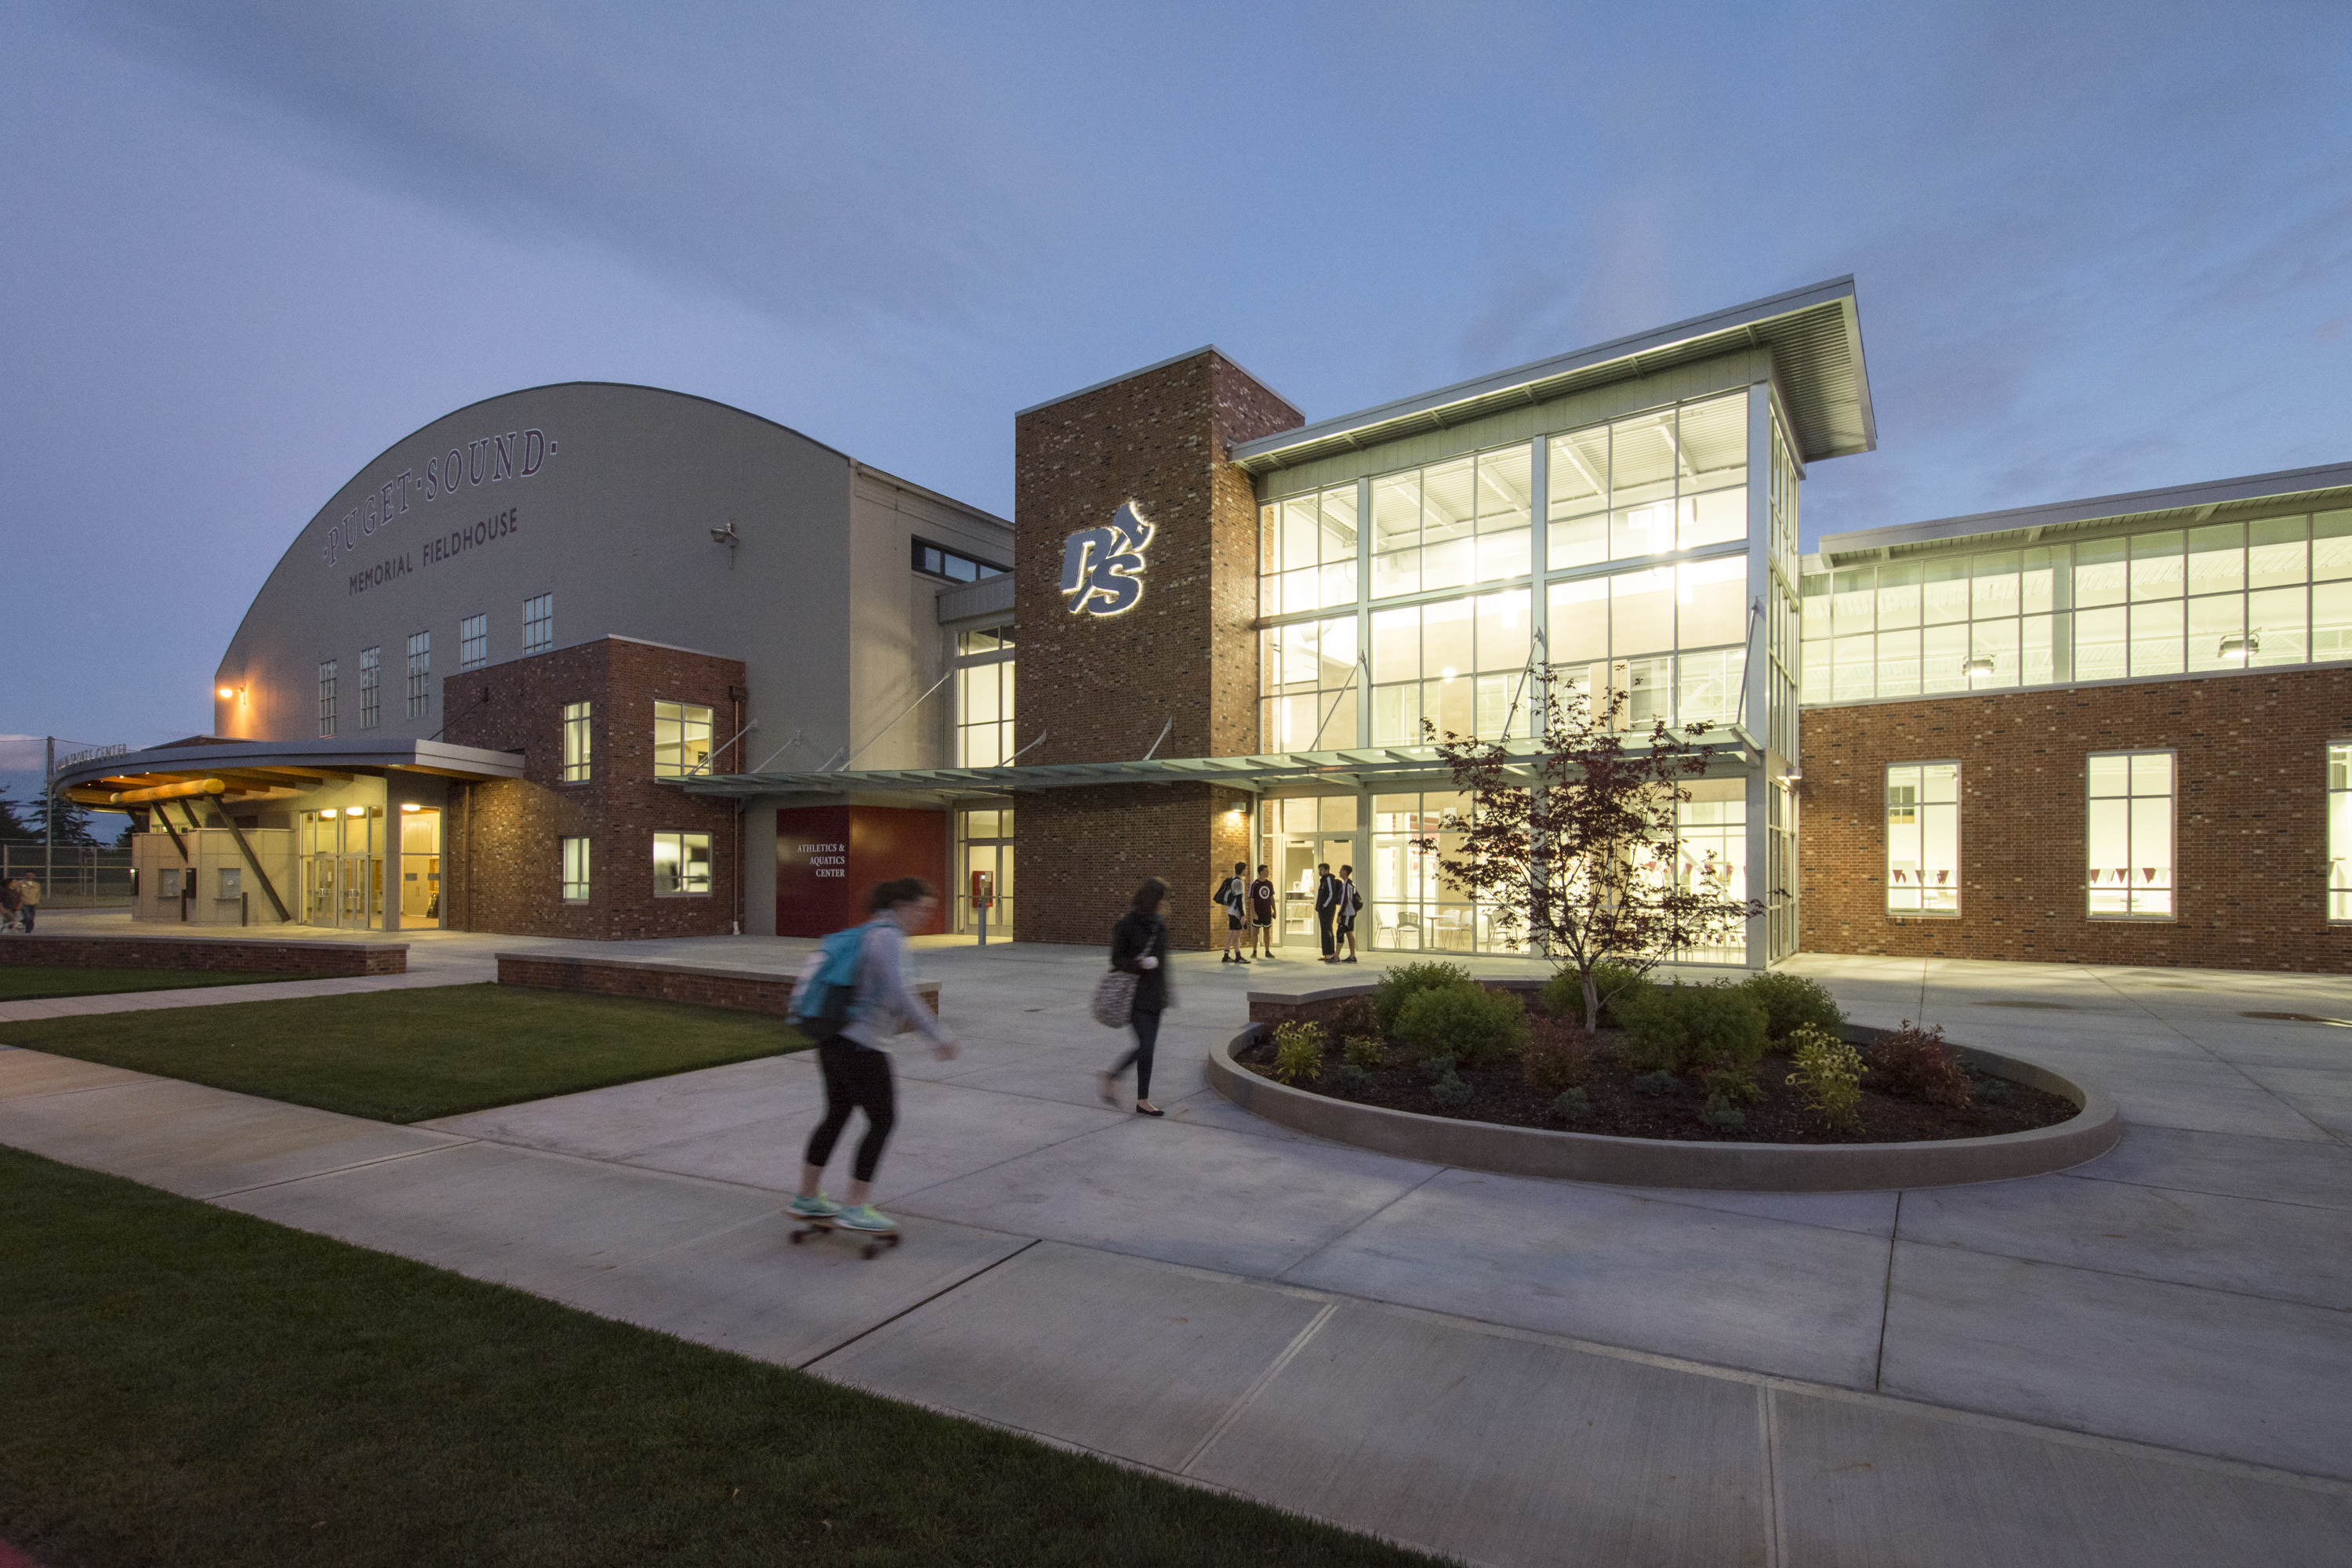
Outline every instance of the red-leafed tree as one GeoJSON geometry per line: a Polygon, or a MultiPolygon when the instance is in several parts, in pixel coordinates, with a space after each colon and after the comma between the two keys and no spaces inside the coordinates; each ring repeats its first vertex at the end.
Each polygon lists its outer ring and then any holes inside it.
{"type": "MultiPolygon", "coordinates": [[[[1452,770],[1455,786],[1472,797],[1472,813],[1456,854],[1439,859],[1440,879],[1488,910],[1498,931],[1521,934],[1582,982],[1586,1027],[1597,1027],[1605,995],[1596,985],[1595,969],[1605,963],[1641,974],[1678,950],[1713,943],[1762,912],[1762,902],[1730,896],[1730,868],[1709,850],[1683,873],[1677,807],[1691,797],[1685,781],[1705,773],[1717,747],[1700,739],[1711,726],[1696,721],[1679,732],[1656,721],[1644,734],[1618,728],[1628,694],[1612,690],[1598,708],[1545,668],[1533,678],[1543,721],[1538,750],[1513,754],[1504,743],[1423,730],[1452,770]]],[[[1436,853],[1438,842],[1422,838],[1415,847],[1436,853]]]]}

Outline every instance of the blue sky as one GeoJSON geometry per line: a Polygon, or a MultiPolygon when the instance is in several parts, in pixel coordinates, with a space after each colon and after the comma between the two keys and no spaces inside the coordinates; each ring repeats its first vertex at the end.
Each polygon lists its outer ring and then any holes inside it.
{"type": "Polygon", "coordinates": [[[1014,409],[1212,341],[1317,419],[1846,272],[1856,274],[1882,447],[1814,468],[1803,499],[1807,540],[1821,532],[2352,458],[2352,7],[2332,4],[1700,5],[662,5],[427,3],[368,6],[218,0],[1,6],[0,542],[7,583],[0,771],[21,760],[7,733],[145,744],[204,727],[214,664],[259,582],[323,500],[383,447],[448,409],[515,387],[576,378],[649,382],[735,403],[933,488],[1009,513],[1014,409]]]}

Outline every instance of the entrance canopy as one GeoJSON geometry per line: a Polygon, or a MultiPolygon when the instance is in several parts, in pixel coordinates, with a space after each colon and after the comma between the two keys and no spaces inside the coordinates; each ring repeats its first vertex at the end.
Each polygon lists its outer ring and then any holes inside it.
{"type": "Polygon", "coordinates": [[[164,746],[95,758],[58,770],[58,786],[68,799],[88,806],[119,809],[169,800],[207,795],[239,804],[292,799],[328,784],[400,770],[470,781],[523,777],[522,753],[450,745],[430,741],[226,742],[205,736],[164,746]]]}
{"type": "MultiPolygon", "coordinates": [[[[1209,784],[1263,796],[1329,795],[1364,790],[1403,791],[1452,788],[1452,773],[1434,747],[1398,747],[1225,757],[937,769],[777,773],[692,776],[674,781],[688,793],[721,796],[892,795],[911,797],[908,804],[932,804],[1047,789],[1127,784],[1209,784]]],[[[1758,765],[1761,747],[1742,727],[1726,726],[1708,773],[1727,776],[1747,774],[1758,765]]],[[[1540,747],[1530,739],[1507,742],[1510,755],[1528,760],[1525,773],[1531,778],[1540,747]]],[[[1644,743],[1629,734],[1628,750],[1641,750],[1644,743]]]]}

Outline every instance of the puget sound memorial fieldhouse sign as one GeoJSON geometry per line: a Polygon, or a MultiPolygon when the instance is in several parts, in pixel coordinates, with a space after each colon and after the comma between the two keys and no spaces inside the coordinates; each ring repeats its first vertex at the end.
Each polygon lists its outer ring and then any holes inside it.
{"type": "MultiPolygon", "coordinates": [[[[331,570],[345,557],[359,553],[364,542],[396,526],[414,507],[420,509],[482,487],[535,477],[558,448],[541,429],[532,428],[474,439],[430,458],[422,468],[404,468],[369,491],[364,500],[328,525],[320,545],[321,560],[331,570]]],[[[346,593],[355,595],[519,532],[519,508],[509,506],[498,512],[444,531],[350,574],[346,593]]]]}

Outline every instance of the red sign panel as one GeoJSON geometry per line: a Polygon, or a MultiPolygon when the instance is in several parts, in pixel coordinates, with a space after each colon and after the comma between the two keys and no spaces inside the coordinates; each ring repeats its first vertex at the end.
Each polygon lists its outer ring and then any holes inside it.
{"type": "MultiPolygon", "coordinates": [[[[944,811],[839,805],[779,809],[777,816],[776,931],[782,936],[819,937],[865,920],[868,894],[877,883],[899,877],[919,876],[937,890],[941,887],[949,858],[949,822],[944,811]]],[[[944,907],[929,927],[915,935],[946,931],[944,907]]]]}

